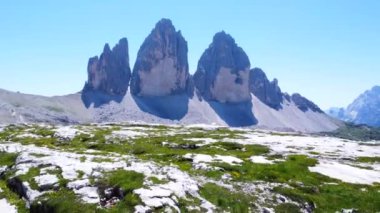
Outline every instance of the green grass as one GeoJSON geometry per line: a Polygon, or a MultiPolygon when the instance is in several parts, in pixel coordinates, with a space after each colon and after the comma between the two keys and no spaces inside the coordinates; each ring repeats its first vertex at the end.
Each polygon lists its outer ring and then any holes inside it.
{"type": "Polygon", "coordinates": [[[277,188],[276,191],[300,203],[315,203],[317,207],[316,212],[333,212],[338,211],[343,208],[355,208],[360,210],[360,212],[375,212],[380,211],[380,185],[368,186],[349,184],[324,176],[318,173],[310,172],[307,168],[315,165],[317,161],[302,155],[288,156],[285,162],[280,162],[276,164],[257,164],[246,162],[241,166],[232,166],[228,164],[220,164],[216,166],[222,167],[225,171],[218,171],[220,175],[229,172],[235,181],[245,181],[260,180],[278,183],[286,183],[294,187],[293,189],[285,188],[277,188]],[[325,183],[335,183],[334,185],[325,183]],[[362,191],[364,187],[366,190],[362,191]]]}
{"type": "Polygon", "coordinates": [[[127,194],[124,199],[119,202],[114,206],[110,208],[100,208],[95,204],[87,204],[80,200],[72,191],[66,189],[62,189],[57,191],[47,193],[38,198],[31,204],[30,211],[32,213],[46,212],[63,213],[69,212],[72,213],[105,213],[134,212],[134,206],[135,206],[141,203],[139,197],[133,194],[127,194]]]}
{"type": "Polygon", "coordinates": [[[27,128],[26,126],[16,125],[9,125],[5,127],[1,133],[0,131],[0,141],[8,141],[16,135],[25,132],[23,131],[27,128]]]}
{"type": "Polygon", "coordinates": [[[47,156],[48,156],[48,155],[37,153],[30,153],[30,155],[36,157],[41,158],[47,156]]]}
{"type": "Polygon", "coordinates": [[[20,180],[24,182],[28,182],[29,183],[31,188],[35,190],[38,190],[38,185],[34,179],[36,177],[40,175],[40,169],[41,168],[33,167],[29,169],[27,173],[19,176],[20,180]]]}
{"type": "MultiPolygon", "coordinates": [[[[50,169],[46,171],[49,174],[56,175],[58,179],[59,188],[60,187],[66,187],[68,183],[68,180],[63,177],[62,173],[62,169],[60,168],[53,168],[55,169],[50,169]]],[[[79,173],[78,174],[79,176],[79,173]]]]}
{"type": "Polygon", "coordinates": [[[65,212],[78,213],[92,213],[96,211],[96,205],[92,204],[86,204],[75,196],[74,192],[64,189],[57,191],[53,192],[49,192],[43,195],[31,204],[30,211],[31,213],[46,212],[67,213],[65,212]]]}
{"type": "Polygon", "coordinates": [[[380,128],[376,127],[371,127],[364,125],[357,125],[350,123],[346,123],[345,125],[333,132],[329,132],[321,133],[322,134],[345,139],[354,140],[364,141],[375,140],[380,140],[380,128]]]}
{"type": "Polygon", "coordinates": [[[200,190],[200,195],[210,202],[212,203],[220,209],[218,211],[241,212],[250,212],[250,207],[253,205],[250,203],[254,202],[253,198],[249,197],[245,194],[232,192],[227,189],[212,183],[208,183],[204,185],[203,185],[200,190]]]}
{"type": "Polygon", "coordinates": [[[124,197],[110,212],[121,212],[119,211],[133,212],[135,205],[141,204],[141,200],[137,195],[133,193],[133,190],[143,187],[144,175],[140,173],[134,171],[118,170],[114,170],[116,171],[107,172],[104,177],[99,180],[97,184],[102,188],[116,187],[122,189],[124,197]]]}
{"type": "Polygon", "coordinates": [[[76,171],[78,175],[77,175],[79,179],[82,179],[85,173],[83,172],[85,171],[79,170],[76,171]]]}
{"type": "Polygon", "coordinates": [[[104,177],[100,180],[99,185],[105,185],[109,187],[118,187],[122,189],[125,193],[125,194],[132,193],[134,189],[137,189],[142,187],[143,186],[144,176],[143,174],[132,171],[120,170],[114,170],[116,171],[107,172],[104,177]]]}
{"type": "MultiPolygon", "coordinates": [[[[262,145],[245,145],[229,142],[221,142],[225,139],[241,138],[245,133],[224,128],[212,130],[174,128],[165,126],[142,126],[149,127],[149,131],[145,131],[149,136],[126,139],[105,139],[114,130],[121,129],[116,124],[106,128],[101,128],[94,126],[78,126],[89,133],[77,135],[72,141],[62,141],[54,137],[51,128],[40,127],[14,126],[7,126],[4,132],[0,132],[0,141],[9,140],[26,144],[33,144],[78,153],[84,153],[89,149],[97,150],[101,152],[94,162],[101,162],[108,161],[107,156],[101,156],[110,153],[117,153],[125,155],[133,155],[142,160],[153,161],[162,165],[175,165],[182,170],[196,176],[204,176],[218,180],[223,174],[230,173],[233,183],[258,181],[289,184],[292,188],[276,188],[275,191],[300,203],[315,203],[317,207],[315,212],[334,212],[344,208],[355,208],[363,212],[375,212],[380,211],[380,185],[368,186],[342,183],[341,181],[327,177],[317,173],[310,172],[307,168],[317,164],[317,160],[303,155],[292,155],[287,157],[280,155],[270,155],[266,157],[270,160],[282,159],[286,161],[270,164],[256,164],[247,159],[253,155],[269,155],[270,149],[262,145]],[[211,165],[223,169],[212,171],[195,170],[190,160],[182,158],[186,153],[216,155],[223,155],[234,156],[245,161],[239,165],[231,165],[224,163],[211,163],[211,165]],[[201,142],[187,140],[191,138],[213,138],[216,142],[200,147],[201,142]],[[16,138],[24,131],[43,136],[42,138],[16,138]],[[337,185],[330,185],[325,183],[334,183],[337,185]],[[168,134],[178,131],[178,134],[168,134]],[[170,143],[165,145],[164,141],[170,143]]],[[[114,207],[110,209],[96,209],[91,205],[80,204],[76,197],[63,189],[67,182],[62,177],[60,170],[55,171],[60,180],[61,190],[48,195],[44,203],[58,210],[70,210],[75,207],[94,212],[132,212],[134,206],[142,202],[133,192],[134,189],[143,187],[144,175],[135,172],[120,170],[106,173],[103,179],[91,179],[91,183],[109,187],[120,187],[125,193],[125,197],[114,207]],[[60,205],[58,195],[66,196],[75,204],[71,207],[65,202],[60,205]]],[[[200,194],[223,210],[233,212],[247,212],[254,199],[248,195],[238,192],[233,192],[214,184],[205,184],[201,189],[200,194]]],[[[18,154],[6,154],[0,153],[0,165],[12,166],[18,154]]],[[[189,198],[179,200],[179,207],[183,212],[187,212],[186,206],[199,204],[199,200],[189,198]]],[[[276,207],[276,212],[296,212],[298,207],[290,204],[281,204],[276,207]]],[[[22,178],[29,182],[33,182],[33,177],[39,174],[35,167],[22,178]]],[[[356,161],[367,163],[380,162],[379,157],[361,157],[356,161]]],[[[162,184],[167,182],[156,178],[149,178],[155,184],[162,184]]],[[[315,155],[319,154],[310,148],[309,152],[315,155]]],[[[7,192],[7,199],[13,195],[7,192]]],[[[21,202],[15,198],[14,203],[21,202]]],[[[31,187],[35,187],[35,183],[31,183],[31,187]]],[[[82,156],[81,161],[87,160],[82,156]]],[[[77,176],[81,176],[80,171],[77,176]]]]}
{"type": "MultiPolygon", "coordinates": [[[[186,213],[196,213],[200,212],[196,210],[189,210],[188,206],[189,207],[200,207],[201,203],[201,201],[197,198],[189,198],[185,197],[187,198],[179,198],[178,201],[178,206],[181,212],[186,213]]],[[[206,212],[206,210],[202,209],[201,208],[201,212],[206,212]]]]}
{"type": "Polygon", "coordinates": [[[309,154],[316,155],[320,155],[320,153],[315,151],[310,151],[309,154]]]}
{"type": "Polygon", "coordinates": [[[135,206],[141,204],[141,200],[140,200],[139,196],[131,193],[128,193],[123,199],[110,209],[102,209],[98,210],[98,212],[117,213],[123,212],[124,213],[131,213],[135,212],[134,209],[135,206]]]}
{"type": "Polygon", "coordinates": [[[365,163],[379,163],[380,161],[380,157],[359,157],[355,160],[358,162],[365,163]]]}
{"type": "Polygon", "coordinates": [[[316,165],[317,160],[308,157],[303,155],[289,155],[285,161],[274,164],[262,164],[254,163],[247,161],[240,165],[232,165],[225,163],[214,163],[211,165],[219,167],[223,169],[222,171],[215,171],[221,175],[228,171],[232,176],[234,181],[243,181],[243,182],[259,180],[278,183],[287,183],[297,181],[303,182],[306,184],[319,184],[322,182],[332,182],[336,180],[324,176],[317,173],[313,173],[308,170],[308,167],[316,165]]]}
{"type": "Polygon", "coordinates": [[[301,213],[301,212],[298,206],[294,204],[290,203],[282,203],[284,204],[280,204],[275,207],[275,212],[278,213],[301,213]]]}
{"type": "Polygon", "coordinates": [[[151,176],[153,177],[149,177],[149,180],[151,180],[153,184],[164,184],[169,182],[170,181],[163,179],[164,180],[160,179],[156,178],[158,177],[151,176]]]}
{"type": "Polygon", "coordinates": [[[16,153],[12,153],[0,152],[0,166],[12,166],[15,162],[17,158],[18,154],[16,153]]]}
{"type": "Polygon", "coordinates": [[[82,163],[86,161],[87,157],[86,159],[86,156],[81,156],[79,159],[81,163],[82,161],[82,163]]]}
{"type": "Polygon", "coordinates": [[[53,137],[55,133],[55,131],[54,131],[50,128],[41,127],[36,125],[34,125],[31,130],[30,133],[41,136],[46,137],[53,137]]]}
{"type": "MultiPolygon", "coordinates": [[[[25,213],[29,212],[27,208],[26,209],[26,204],[24,200],[22,199],[15,193],[8,188],[7,187],[6,181],[2,180],[0,180],[0,189],[2,189],[2,192],[0,192],[0,199],[4,199],[4,198],[11,204],[15,206],[16,206],[18,212],[21,213],[25,213]]],[[[1,212],[1,208],[0,210],[1,212]]]]}
{"type": "Polygon", "coordinates": [[[380,186],[368,186],[356,185],[341,183],[337,185],[332,185],[324,184],[317,186],[311,191],[312,187],[300,186],[292,189],[286,188],[275,188],[275,191],[281,194],[301,203],[307,202],[310,203],[315,203],[317,207],[314,212],[321,213],[333,213],[342,209],[342,208],[347,209],[355,208],[364,213],[379,212],[380,210],[380,186]],[[367,190],[362,191],[363,187],[367,190]]]}

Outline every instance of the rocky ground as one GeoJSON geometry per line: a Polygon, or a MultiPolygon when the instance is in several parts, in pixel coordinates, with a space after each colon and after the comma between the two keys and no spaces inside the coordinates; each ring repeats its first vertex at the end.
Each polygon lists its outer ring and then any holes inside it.
{"type": "Polygon", "coordinates": [[[8,212],[223,212],[380,212],[380,143],[375,141],[363,142],[313,135],[199,125],[185,126],[175,125],[111,124],[101,124],[62,126],[40,125],[13,125],[0,127],[0,210],[8,212]]]}

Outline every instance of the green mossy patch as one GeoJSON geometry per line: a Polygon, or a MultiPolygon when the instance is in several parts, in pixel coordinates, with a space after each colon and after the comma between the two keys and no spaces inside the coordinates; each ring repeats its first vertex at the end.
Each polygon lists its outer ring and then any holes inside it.
{"type": "Polygon", "coordinates": [[[1,152],[0,150],[0,166],[8,166],[8,167],[12,166],[15,162],[17,158],[18,154],[17,153],[13,153],[1,152]]]}
{"type": "Polygon", "coordinates": [[[26,174],[24,174],[17,177],[19,177],[21,181],[29,183],[31,188],[35,190],[38,190],[38,185],[35,180],[34,178],[40,175],[40,168],[36,167],[31,167],[26,174]]]}
{"type": "Polygon", "coordinates": [[[18,212],[21,213],[26,213],[30,211],[26,208],[26,204],[24,200],[22,199],[15,193],[8,188],[7,189],[7,184],[5,180],[0,180],[0,190],[1,188],[2,192],[0,192],[0,199],[5,199],[12,205],[16,206],[18,212]]]}
{"type": "Polygon", "coordinates": [[[380,185],[370,186],[357,185],[342,183],[338,184],[326,184],[310,186],[296,186],[293,188],[275,188],[275,191],[300,203],[312,203],[316,204],[315,212],[320,213],[333,213],[341,210],[342,209],[357,209],[361,212],[367,213],[380,211],[380,185]]]}
{"type": "Polygon", "coordinates": [[[201,187],[200,191],[200,195],[220,209],[217,211],[240,212],[251,212],[250,210],[254,201],[254,199],[242,193],[231,192],[227,189],[212,183],[207,183],[201,187]]]}
{"type": "Polygon", "coordinates": [[[49,192],[43,195],[31,204],[30,211],[31,213],[48,212],[53,212],[62,213],[66,212],[79,213],[91,213],[96,212],[97,207],[93,204],[86,204],[77,197],[72,191],[66,189],[62,189],[54,192],[49,192]]]}
{"type": "Polygon", "coordinates": [[[126,194],[131,193],[132,193],[134,189],[142,188],[144,180],[144,175],[140,173],[133,171],[120,170],[122,169],[118,170],[117,170],[105,173],[103,178],[99,181],[99,185],[104,185],[110,187],[118,187],[122,189],[126,194]]]}
{"type": "Polygon", "coordinates": [[[275,212],[278,213],[301,213],[300,209],[297,205],[290,203],[282,203],[284,204],[280,204],[275,207],[275,212]]]}
{"type": "Polygon", "coordinates": [[[358,159],[357,157],[357,162],[366,163],[380,163],[380,157],[359,157],[358,159]]]}

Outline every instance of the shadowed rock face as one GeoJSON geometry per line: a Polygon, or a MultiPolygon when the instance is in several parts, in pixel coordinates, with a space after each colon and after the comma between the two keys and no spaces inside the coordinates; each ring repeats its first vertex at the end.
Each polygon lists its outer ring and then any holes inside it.
{"type": "Polygon", "coordinates": [[[277,110],[282,108],[281,104],[283,101],[283,95],[279,86],[278,87],[278,83],[277,79],[274,79],[271,83],[268,79],[265,73],[259,68],[255,68],[250,71],[250,77],[249,86],[250,92],[252,92],[257,98],[270,107],[277,110]]]}
{"type": "Polygon", "coordinates": [[[163,19],[158,22],[150,34],[145,40],[139,50],[133,71],[131,83],[131,91],[133,95],[142,96],[162,96],[185,93],[190,85],[190,81],[188,67],[187,50],[188,52],[187,43],[180,31],[176,31],[172,23],[169,19],[163,19]]]}
{"type": "Polygon", "coordinates": [[[225,103],[236,103],[248,101],[250,100],[250,96],[248,87],[250,62],[246,54],[242,48],[238,47],[233,38],[224,32],[219,32],[214,36],[213,41],[200,58],[197,70],[194,75],[194,84],[201,96],[207,100],[225,103]]]}
{"type": "Polygon", "coordinates": [[[295,104],[298,108],[304,112],[310,110],[314,112],[324,113],[318,106],[311,101],[309,100],[297,93],[296,93],[291,96],[291,99],[295,104]]]}
{"type": "Polygon", "coordinates": [[[103,52],[100,57],[96,56],[89,59],[88,66],[88,80],[85,85],[83,92],[92,91],[97,91],[109,95],[124,96],[127,90],[131,74],[129,63],[128,46],[128,42],[126,38],[124,38],[119,41],[119,43],[111,50],[107,43],[104,47],[103,52]]]}

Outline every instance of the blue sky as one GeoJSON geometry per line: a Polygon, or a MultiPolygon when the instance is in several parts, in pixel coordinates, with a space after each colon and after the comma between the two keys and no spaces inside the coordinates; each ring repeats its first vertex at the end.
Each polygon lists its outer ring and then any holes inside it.
{"type": "Polygon", "coordinates": [[[200,54],[207,48],[216,32],[223,30],[232,35],[236,41],[246,52],[250,58],[252,67],[261,67],[267,74],[269,78],[277,77],[282,90],[290,93],[298,92],[307,97],[323,108],[334,106],[346,106],[359,94],[375,85],[380,85],[380,1],[332,0],[265,0],[260,1],[250,0],[208,0],[177,1],[171,0],[149,1],[145,0],[137,1],[116,0],[104,1],[99,0],[45,1],[28,1],[3,1],[0,5],[0,88],[27,93],[46,95],[63,95],[81,90],[87,77],[86,71],[88,58],[100,54],[106,41],[112,46],[122,37],[127,37],[129,41],[130,64],[133,67],[138,49],[157,21],[163,17],[170,18],[177,29],[181,31],[188,43],[190,72],[194,73],[200,54]]]}

